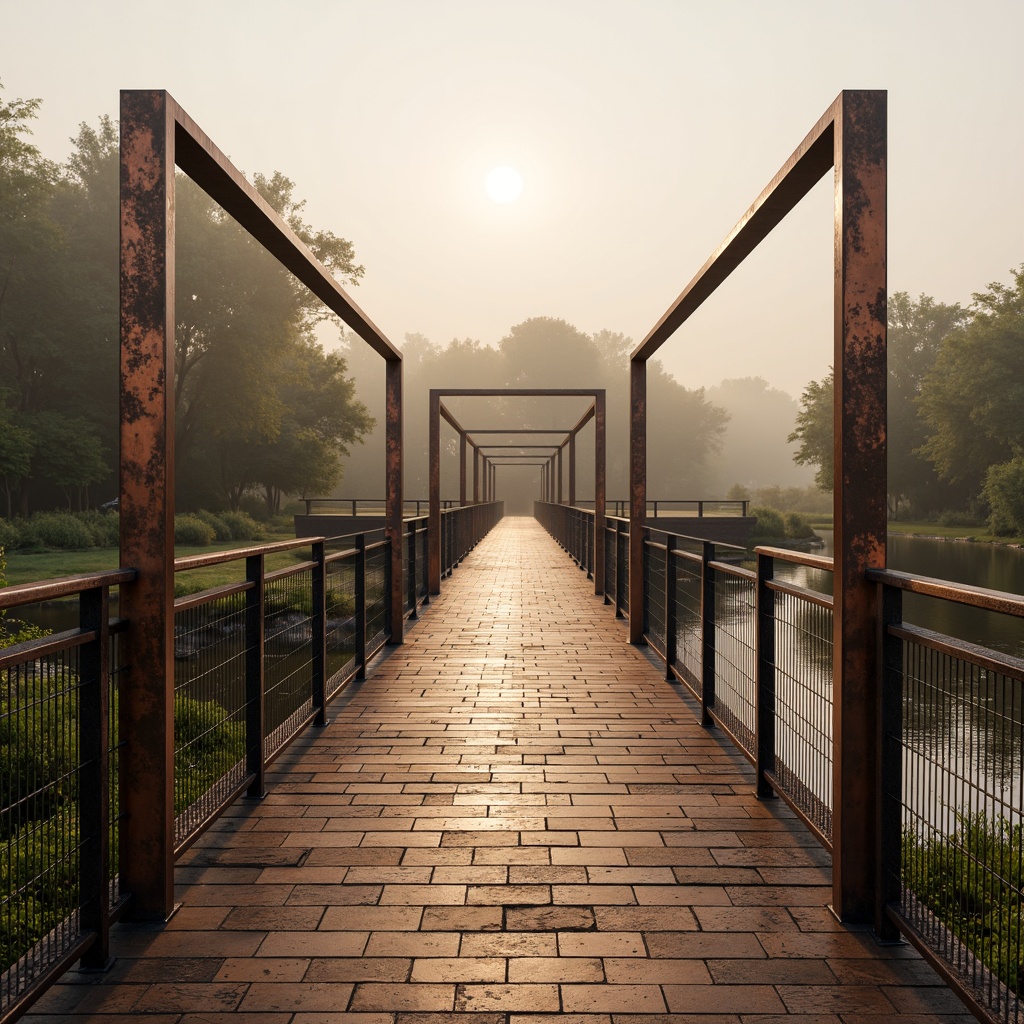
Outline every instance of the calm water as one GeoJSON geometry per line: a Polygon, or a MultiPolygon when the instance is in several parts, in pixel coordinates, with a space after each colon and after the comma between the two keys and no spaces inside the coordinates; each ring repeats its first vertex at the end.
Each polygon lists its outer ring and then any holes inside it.
{"type": "MultiPolygon", "coordinates": [[[[936,540],[896,535],[888,535],[888,564],[891,569],[1017,594],[1024,594],[1024,550],[998,545],[936,540]]],[[[986,612],[916,595],[904,595],[904,619],[910,623],[1024,658],[1024,620],[986,612]]],[[[831,592],[831,574],[796,566],[780,565],[776,569],[777,576],[826,592],[831,592]]],[[[832,531],[819,531],[826,544],[820,553],[829,556],[833,554],[832,531]]]]}

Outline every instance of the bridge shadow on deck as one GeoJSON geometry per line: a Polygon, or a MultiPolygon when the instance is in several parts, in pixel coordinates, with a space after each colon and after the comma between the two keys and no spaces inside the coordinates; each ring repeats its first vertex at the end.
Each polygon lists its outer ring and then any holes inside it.
{"type": "Polygon", "coordinates": [[[181,860],[177,871],[179,910],[165,926],[117,926],[113,938],[114,966],[104,975],[69,974],[33,1008],[30,1021],[117,1020],[140,1014],[168,1024],[222,1020],[236,1012],[262,1024],[443,1020],[455,1010],[482,1024],[538,1022],[548,1013],[583,1024],[652,1024],[659,1019],[770,1022],[775,1015],[814,1015],[815,1024],[894,1016],[913,1021],[974,1019],[908,946],[879,947],[868,933],[845,930],[830,916],[830,858],[781,803],[755,800],[752,769],[725,741],[700,726],[691,705],[634,646],[585,578],[533,519],[508,518],[471,553],[398,647],[334,702],[328,727],[306,731],[271,768],[264,801],[240,801],[181,860]]]}

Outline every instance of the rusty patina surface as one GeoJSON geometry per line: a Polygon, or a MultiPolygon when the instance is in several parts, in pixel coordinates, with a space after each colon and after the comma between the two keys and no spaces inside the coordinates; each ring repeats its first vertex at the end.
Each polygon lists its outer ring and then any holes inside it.
{"type": "MultiPolygon", "coordinates": [[[[386,363],[386,493],[387,497],[386,528],[391,545],[390,554],[390,569],[391,577],[390,600],[391,645],[402,644],[404,637],[404,597],[401,583],[404,557],[403,538],[404,525],[403,502],[403,409],[402,400],[403,366],[401,359],[388,359],[386,363]]],[[[414,562],[410,567],[410,573],[414,573],[414,562]]]]}

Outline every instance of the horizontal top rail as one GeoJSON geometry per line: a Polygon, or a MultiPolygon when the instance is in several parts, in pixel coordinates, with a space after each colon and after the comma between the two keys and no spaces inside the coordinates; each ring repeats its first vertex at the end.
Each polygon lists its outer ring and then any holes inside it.
{"type": "Polygon", "coordinates": [[[75,595],[83,591],[100,587],[109,587],[136,580],[136,569],[127,568],[107,570],[58,578],[44,581],[13,585],[0,589],[0,609],[4,609],[42,602],[75,595]]]}
{"type": "Polygon", "coordinates": [[[786,548],[781,548],[764,545],[759,545],[754,548],[755,553],[765,555],[795,564],[802,565],[830,572],[834,571],[834,563],[832,557],[827,556],[815,555],[786,548]]]}
{"type": "Polygon", "coordinates": [[[237,560],[241,558],[293,550],[335,538],[315,537],[308,537],[290,541],[282,541],[268,544],[184,557],[175,559],[174,568],[176,572],[206,567],[237,560]]]}
{"type": "Polygon", "coordinates": [[[1024,660],[1009,654],[995,651],[970,642],[959,639],[952,640],[947,636],[934,631],[906,624],[889,626],[889,633],[893,636],[945,654],[954,659],[967,660],[986,671],[1008,676],[1019,682],[1024,681],[1024,660]]]}
{"type": "Polygon", "coordinates": [[[888,585],[913,593],[938,598],[984,610],[993,611],[1024,618],[1024,596],[960,583],[954,583],[910,573],[886,569],[869,569],[866,574],[871,581],[888,585]]]}

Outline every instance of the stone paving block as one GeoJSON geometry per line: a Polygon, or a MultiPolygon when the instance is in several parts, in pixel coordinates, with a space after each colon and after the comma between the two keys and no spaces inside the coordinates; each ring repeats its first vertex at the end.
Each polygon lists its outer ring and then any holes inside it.
{"type": "Polygon", "coordinates": [[[413,962],[410,980],[414,982],[504,982],[506,977],[506,959],[498,957],[457,957],[455,958],[418,958],[413,962]]]}
{"type": "Polygon", "coordinates": [[[558,954],[562,956],[605,957],[643,957],[647,955],[643,937],[640,933],[622,932],[558,932],[558,954]]]}
{"type": "Polygon", "coordinates": [[[603,964],[599,958],[591,958],[559,956],[561,957],[516,957],[508,960],[508,981],[512,983],[543,982],[564,983],[575,982],[600,982],[605,980],[603,964]]]}
{"type": "Polygon", "coordinates": [[[214,980],[221,982],[252,982],[257,981],[280,982],[299,981],[303,979],[312,961],[306,958],[228,958],[222,962],[214,980]]]}
{"type": "Polygon", "coordinates": [[[625,984],[621,985],[580,985],[569,984],[561,986],[562,1006],[569,1013],[598,1013],[635,1012],[658,1013],[666,1011],[666,1003],[660,987],[656,985],[625,984]]]}
{"type": "Polygon", "coordinates": [[[400,984],[361,983],[357,985],[349,1007],[353,1011],[383,1011],[400,1012],[444,1010],[453,1010],[455,1001],[455,984],[412,984],[407,982],[400,984]]]}
{"type": "Polygon", "coordinates": [[[334,906],[326,908],[318,928],[323,931],[361,931],[393,931],[418,930],[424,911],[422,907],[412,906],[334,906]]]}
{"type": "Polygon", "coordinates": [[[483,985],[465,984],[457,986],[456,1009],[465,1012],[496,1010],[504,1012],[526,1011],[537,1012],[551,1012],[560,1010],[558,986],[541,984],[489,984],[483,985]]]}
{"type": "Polygon", "coordinates": [[[321,958],[310,961],[304,980],[310,982],[359,982],[366,981],[389,982],[400,982],[408,980],[412,965],[412,958],[363,956],[359,957],[321,958]]]}

